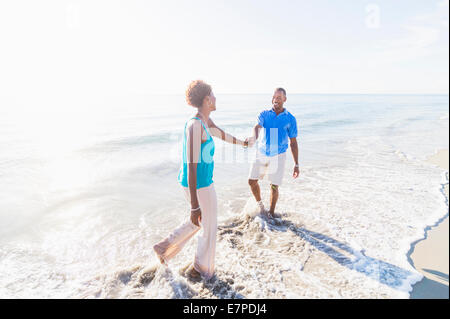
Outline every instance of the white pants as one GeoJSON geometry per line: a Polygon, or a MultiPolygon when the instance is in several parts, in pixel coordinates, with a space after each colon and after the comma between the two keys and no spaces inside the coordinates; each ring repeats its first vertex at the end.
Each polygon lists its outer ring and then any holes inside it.
{"type": "Polygon", "coordinates": [[[286,152],[273,156],[269,157],[257,150],[256,155],[251,167],[249,174],[249,179],[256,180],[263,179],[266,173],[271,184],[281,186],[283,178],[286,160],[286,152]]]}
{"type": "MultiPolygon", "coordinates": [[[[200,227],[193,224],[190,218],[190,211],[188,216],[188,220],[175,229],[168,237],[154,246],[155,251],[166,261],[174,257],[195,234],[201,229],[204,229],[199,237],[194,262],[194,268],[207,279],[211,278],[214,273],[214,264],[216,244],[217,224],[217,199],[214,184],[211,184],[210,186],[198,189],[197,190],[198,199],[201,210],[201,218],[200,227]]],[[[190,204],[190,194],[188,188],[184,187],[183,188],[187,200],[190,204]]]]}

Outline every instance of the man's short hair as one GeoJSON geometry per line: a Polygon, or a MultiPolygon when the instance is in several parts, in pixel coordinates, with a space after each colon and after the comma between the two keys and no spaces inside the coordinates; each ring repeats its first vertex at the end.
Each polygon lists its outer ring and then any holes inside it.
{"type": "Polygon", "coordinates": [[[282,92],[286,97],[286,90],[284,88],[278,87],[280,88],[276,88],[275,91],[276,92],[282,92]]]}

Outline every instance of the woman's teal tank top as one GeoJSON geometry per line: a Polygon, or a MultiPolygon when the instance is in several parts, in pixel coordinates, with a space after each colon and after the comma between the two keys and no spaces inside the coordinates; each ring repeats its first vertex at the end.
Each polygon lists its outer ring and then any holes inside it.
{"type": "MultiPolygon", "coordinates": [[[[200,121],[208,136],[207,140],[203,144],[202,142],[197,167],[197,189],[209,186],[213,183],[213,177],[214,163],[213,158],[215,150],[215,146],[214,141],[212,137],[209,133],[204,124],[198,117],[194,117],[191,119],[196,119],[200,121]]],[[[182,162],[178,177],[178,182],[184,187],[188,187],[188,171],[187,152],[186,137],[186,133],[187,121],[184,128],[183,141],[183,147],[182,162]]]]}

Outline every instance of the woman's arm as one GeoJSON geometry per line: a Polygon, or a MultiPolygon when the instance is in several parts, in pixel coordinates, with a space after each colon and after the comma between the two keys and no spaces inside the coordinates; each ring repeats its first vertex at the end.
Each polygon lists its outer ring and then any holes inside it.
{"type": "Polygon", "coordinates": [[[200,157],[201,143],[202,129],[201,125],[199,121],[194,121],[188,126],[187,131],[186,139],[187,151],[188,175],[188,184],[190,196],[191,208],[191,220],[195,225],[199,226],[199,220],[201,220],[201,210],[196,208],[199,208],[199,203],[197,195],[197,165],[200,157]]]}
{"type": "Polygon", "coordinates": [[[246,142],[236,138],[233,136],[227,133],[220,128],[213,122],[211,118],[209,118],[208,123],[208,127],[209,125],[211,135],[219,138],[226,142],[234,144],[242,145],[243,146],[247,146],[246,142]]]}

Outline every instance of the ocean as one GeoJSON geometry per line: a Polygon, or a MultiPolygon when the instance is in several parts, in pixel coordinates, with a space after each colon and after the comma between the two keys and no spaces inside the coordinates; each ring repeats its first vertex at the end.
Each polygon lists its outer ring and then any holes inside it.
{"type": "MultiPolygon", "coordinates": [[[[300,178],[292,179],[293,160],[290,151],[277,208],[282,218],[269,221],[255,214],[256,206],[247,182],[248,173],[255,150],[230,145],[216,139],[214,182],[218,198],[218,229],[215,278],[208,282],[192,283],[178,272],[194,259],[196,237],[166,267],[158,266],[151,247],[189,217],[188,204],[177,181],[184,124],[194,110],[186,104],[183,95],[123,97],[85,105],[50,106],[4,103],[0,107],[0,298],[408,298],[412,288],[423,276],[408,263],[408,254],[412,243],[424,237],[424,229],[448,214],[448,204],[442,190],[448,182],[448,173],[425,161],[439,149],[448,148],[449,95],[291,95],[284,106],[297,118],[299,135],[300,178]]],[[[251,135],[258,113],[271,107],[271,95],[223,95],[217,94],[217,110],[211,116],[219,127],[241,139],[251,135]]],[[[260,182],[264,203],[269,204],[269,182],[264,180],[260,182]]]]}

